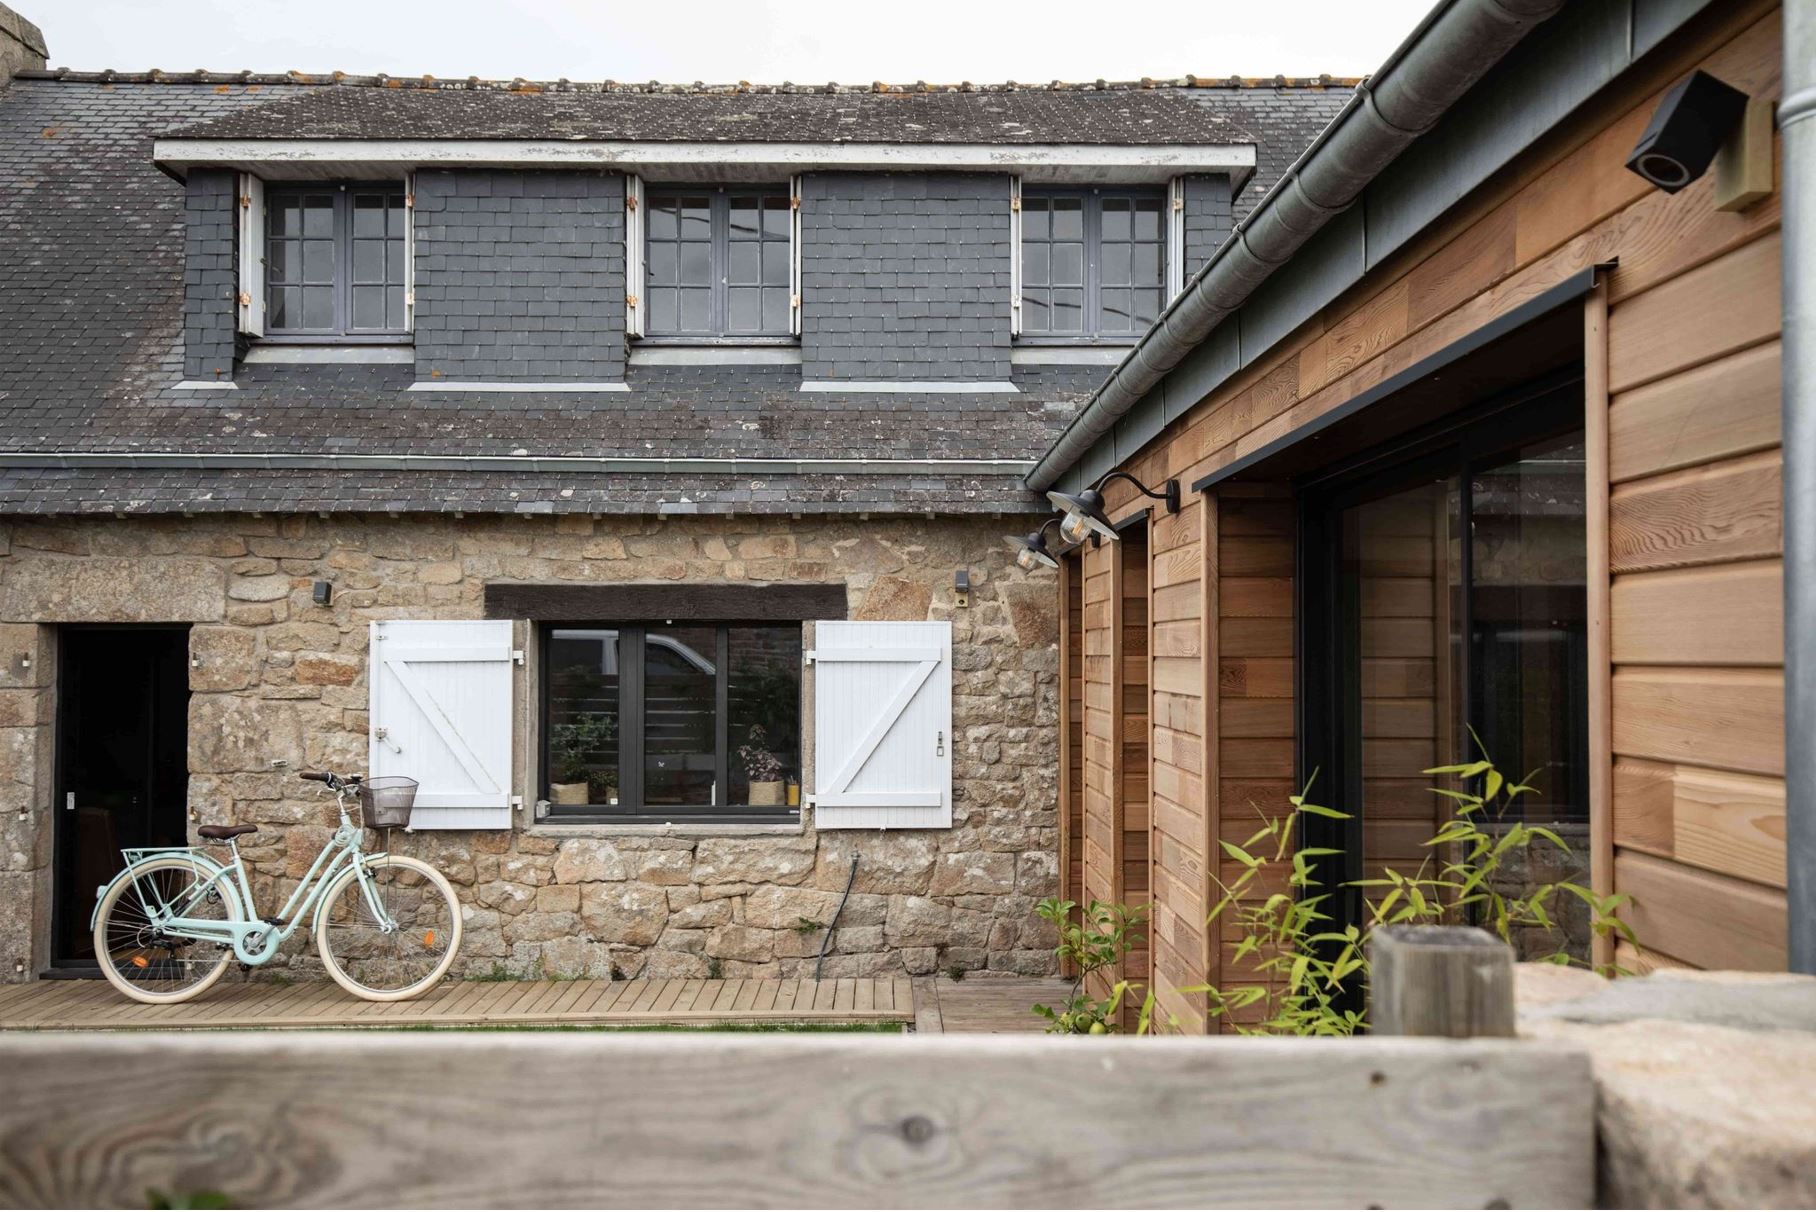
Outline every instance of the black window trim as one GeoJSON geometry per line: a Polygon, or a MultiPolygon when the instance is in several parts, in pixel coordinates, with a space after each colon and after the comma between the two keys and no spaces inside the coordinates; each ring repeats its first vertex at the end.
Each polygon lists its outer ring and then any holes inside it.
{"type": "MultiPolygon", "coordinates": [[[[1030,199],[1079,198],[1083,203],[1082,210],[1084,255],[1083,328],[1075,331],[1027,331],[1025,261],[1017,267],[1017,284],[1022,296],[1014,301],[1022,320],[1022,329],[1014,335],[1016,345],[1112,346],[1123,347],[1137,345],[1143,334],[1143,327],[1127,332],[1106,332],[1101,329],[1102,203],[1107,198],[1159,201],[1161,233],[1157,242],[1161,250],[1160,294],[1162,312],[1169,301],[1169,260],[1173,254],[1167,236],[1169,191],[1163,186],[1127,185],[1078,186],[1023,186],[1020,204],[1024,213],[1030,199]]],[[[1018,237],[1014,256],[1021,261],[1027,242],[1025,237],[1018,237]]]]}
{"type": "MultiPolygon", "coordinates": [[[[569,619],[537,622],[538,669],[536,762],[538,798],[546,793],[550,779],[549,763],[550,705],[549,649],[555,630],[567,628],[610,628],[631,644],[620,653],[618,753],[619,801],[618,805],[547,805],[546,823],[577,824],[659,825],[663,824],[790,825],[801,822],[801,806],[665,805],[652,808],[642,804],[644,718],[641,705],[644,668],[644,642],[648,627],[668,625],[662,620],[613,621],[597,619],[569,619]]],[[[715,778],[718,786],[729,787],[729,629],[739,627],[786,627],[786,622],[771,620],[721,619],[687,619],[688,626],[712,626],[715,630],[715,778]]],[[[804,773],[806,739],[798,722],[796,768],[804,773]]],[[[797,722],[805,719],[801,702],[797,703],[797,722]]]]}
{"type": "MultiPolygon", "coordinates": [[[[415,221],[409,206],[406,182],[398,180],[331,181],[315,182],[270,182],[265,186],[259,245],[261,259],[260,288],[264,293],[264,333],[255,339],[258,344],[329,345],[412,345],[409,302],[405,306],[405,326],[398,329],[351,329],[352,273],[351,197],[363,193],[385,193],[404,201],[406,224],[415,221]],[[328,329],[272,328],[271,292],[274,288],[270,272],[270,217],[274,204],[282,198],[332,192],[336,200],[334,211],[335,275],[334,286],[336,326],[328,329]]],[[[406,265],[404,289],[408,292],[410,273],[406,265]]]]}
{"type": "MultiPolygon", "coordinates": [[[[773,345],[793,347],[800,343],[786,308],[783,329],[773,331],[733,332],[730,325],[730,198],[734,195],[782,199],[789,208],[794,206],[792,186],[785,182],[683,183],[645,183],[643,190],[643,205],[647,211],[665,199],[706,194],[711,199],[709,253],[710,329],[699,331],[656,331],[651,327],[655,316],[649,272],[653,239],[647,217],[643,223],[641,259],[644,279],[638,292],[644,308],[643,331],[632,339],[638,344],[740,346],[773,345]]],[[[791,263],[795,253],[792,227],[784,241],[791,263]]],[[[784,284],[782,289],[792,292],[792,284],[784,284]]],[[[774,242],[761,238],[758,245],[774,242]]],[[[759,250],[759,276],[761,272],[761,254],[759,250]]],[[[775,289],[760,285],[757,289],[775,289]]]]}

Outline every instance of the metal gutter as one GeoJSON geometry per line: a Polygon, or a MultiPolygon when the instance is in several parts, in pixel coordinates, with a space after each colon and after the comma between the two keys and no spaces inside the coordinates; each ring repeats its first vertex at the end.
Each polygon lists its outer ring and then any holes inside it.
{"type": "Polygon", "coordinates": [[[1786,810],[1788,962],[1791,971],[1816,974],[1816,748],[1807,742],[1816,734],[1816,4],[1788,2],[1783,8],[1783,99],[1778,110],[1782,144],[1782,393],[1784,512],[1786,810]]]}
{"type": "Polygon", "coordinates": [[[1360,84],[1351,99],[1172,302],[1129,355],[1122,360],[1028,477],[1029,488],[1047,489],[1106,434],[1331,219],[1354,203],[1368,184],[1420,135],[1432,128],[1469,88],[1534,28],[1564,7],[1564,0],[1444,0],[1396,50],[1374,76],[1360,84]]]}
{"type": "Polygon", "coordinates": [[[680,458],[609,456],[545,456],[240,453],[218,452],[0,452],[0,469],[279,470],[450,472],[791,475],[820,474],[841,475],[936,474],[1025,476],[1034,464],[1026,459],[946,459],[680,458]]]}

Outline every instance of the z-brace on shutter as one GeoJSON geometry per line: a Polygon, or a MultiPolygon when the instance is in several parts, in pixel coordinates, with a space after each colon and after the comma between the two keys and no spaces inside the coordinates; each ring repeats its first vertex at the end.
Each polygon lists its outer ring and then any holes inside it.
{"type": "Polygon", "coordinates": [[[817,624],[812,658],[814,665],[815,824],[822,829],[942,828],[952,824],[951,623],[822,621],[817,624]]]}
{"type": "Polygon", "coordinates": [[[511,787],[514,653],[510,620],[485,621],[392,621],[371,623],[369,680],[370,774],[402,775],[420,782],[411,823],[413,829],[508,829],[512,823],[511,787]]]}

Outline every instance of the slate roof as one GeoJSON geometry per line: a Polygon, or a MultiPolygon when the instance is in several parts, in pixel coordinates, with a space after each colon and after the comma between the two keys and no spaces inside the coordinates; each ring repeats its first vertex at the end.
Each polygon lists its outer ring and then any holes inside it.
{"type": "MultiPolygon", "coordinates": [[[[596,395],[405,393],[410,366],[242,367],[238,391],[181,391],[184,188],[152,166],[151,142],[165,132],[283,106],[299,98],[404,92],[218,76],[82,76],[66,73],[23,73],[0,92],[0,452],[89,452],[120,458],[157,451],[322,455],[360,453],[788,458],[1033,459],[1050,444],[1103,375],[1100,367],[1017,368],[1018,394],[802,394],[798,367],[630,368],[627,392],[596,395]]],[[[365,471],[18,466],[0,454],[0,513],[252,509],[408,509],[646,511],[1020,511],[1035,504],[1015,475],[891,472],[863,475],[365,471]]],[[[1105,89],[1101,96],[1147,96],[1130,89],[1105,89]]],[[[1219,88],[1203,95],[1247,95],[1248,89],[1219,88]]]]}
{"type": "Polygon", "coordinates": [[[682,92],[336,87],[165,132],[170,138],[273,139],[546,140],[655,142],[1172,145],[1248,143],[1252,135],[1224,112],[1194,103],[1177,90],[1029,90],[956,92],[682,92]]]}

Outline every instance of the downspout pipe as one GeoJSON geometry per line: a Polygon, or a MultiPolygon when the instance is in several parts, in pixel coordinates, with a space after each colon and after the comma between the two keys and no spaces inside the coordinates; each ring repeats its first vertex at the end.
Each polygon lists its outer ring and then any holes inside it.
{"type": "Polygon", "coordinates": [[[1262,199],[1087,402],[1067,430],[1027,476],[1028,487],[1046,491],[1176,366],[1326,223],[1355,202],[1369,182],[1440,118],[1481,76],[1538,25],[1561,10],[1565,0],[1451,0],[1435,9],[1372,78],[1361,84],[1342,111],[1262,199]]]}
{"type": "Polygon", "coordinates": [[[1816,974],[1816,613],[1816,2],[1789,0],[1783,7],[1783,98],[1779,111],[1782,157],[1782,401],[1784,500],[1783,537],[1785,558],[1786,809],[1788,964],[1791,971],[1816,974]]]}

